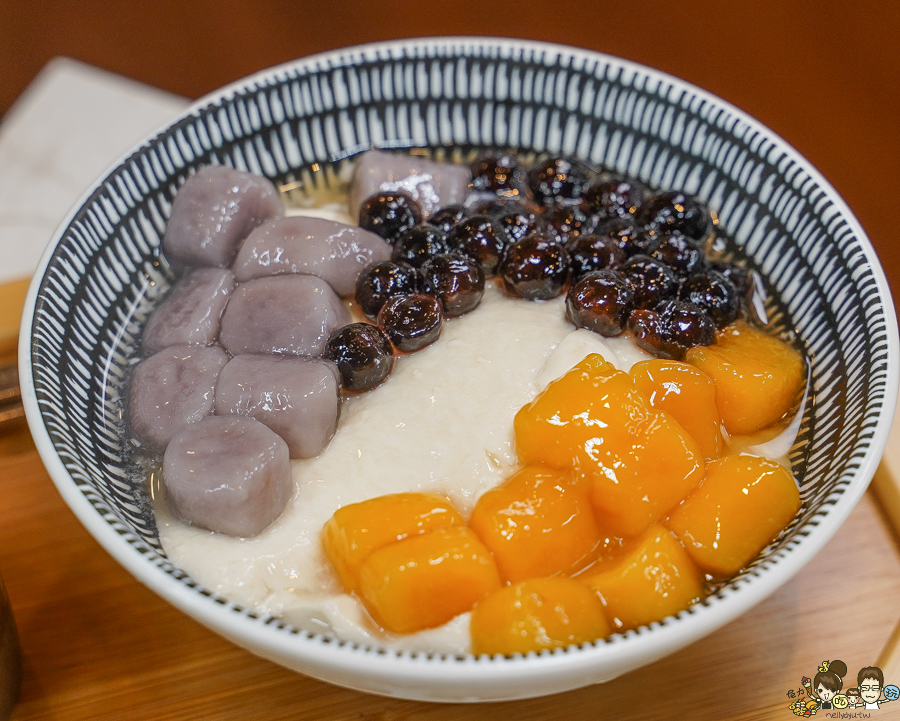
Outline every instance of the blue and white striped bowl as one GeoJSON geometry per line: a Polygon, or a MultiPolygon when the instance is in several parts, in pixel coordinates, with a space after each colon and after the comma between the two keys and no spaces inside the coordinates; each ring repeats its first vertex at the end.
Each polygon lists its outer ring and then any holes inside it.
{"type": "Polygon", "coordinates": [[[499,700],[543,695],[607,680],[674,651],[730,621],[778,588],[824,545],[858,502],[876,468],[891,424],[898,385],[898,338],[892,301],[875,253],[856,219],[832,187],[796,151],[755,120],[715,96],[659,72],[599,53],[533,42],[480,38],[450,38],[400,41],[341,50],[293,62],[243,80],[197,102],[177,122],[145,142],[97,182],[60,228],[43,258],[30,290],[21,336],[20,369],[28,420],[44,462],[65,500],[96,539],[137,578],[202,623],[257,654],[320,679],[379,694],[438,701],[499,700]],[[195,168],[220,162],[316,190],[336,181],[329,169],[368,147],[500,147],[576,156],[637,176],[654,186],[685,189],[707,200],[771,285],[811,359],[813,402],[792,455],[801,485],[802,509],[787,531],[752,565],[715,594],[676,617],[584,646],[514,658],[463,657],[385,651],[295,629],[275,618],[262,617],[202,587],[168,560],[159,543],[144,474],[130,465],[123,439],[122,391],[144,322],[173,277],[159,250],[174,193],[195,168]]]}

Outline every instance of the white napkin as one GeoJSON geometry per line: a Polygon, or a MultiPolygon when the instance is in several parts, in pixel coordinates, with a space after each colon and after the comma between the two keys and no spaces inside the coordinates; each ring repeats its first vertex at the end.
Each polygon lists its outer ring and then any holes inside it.
{"type": "Polygon", "coordinates": [[[189,103],[186,99],[67,58],[58,58],[48,63],[0,122],[0,283],[32,276],[45,247],[58,226],[94,181],[151,132],[160,129],[189,103]]]}

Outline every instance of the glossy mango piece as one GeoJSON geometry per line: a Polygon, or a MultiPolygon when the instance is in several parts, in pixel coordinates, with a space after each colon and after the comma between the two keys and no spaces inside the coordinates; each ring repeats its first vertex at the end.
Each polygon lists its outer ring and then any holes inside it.
{"type": "Polygon", "coordinates": [[[686,360],[710,376],[716,382],[718,407],[726,430],[732,435],[748,435],[773,424],[785,415],[799,395],[806,380],[806,369],[802,355],[792,346],[743,322],[739,322],[722,330],[717,337],[717,344],[709,346],[698,346],[687,351],[686,360]]]}
{"type": "Polygon", "coordinates": [[[618,371],[599,354],[591,354],[566,374],[552,382],[530,403],[522,407],[515,416],[514,427],[519,460],[527,465],[544,464],[556,468],[570,470],[585,456],[585,444],[596,436],[591,419],[603,412],[602,406],[612,393],[617,401],[625,401],[629,387],[622,384],[620,378],[628,376],[618,371]]]}
{"type": "Polygon", "coordinates": [[[601,526],[616,536],[633,537],[643,532],[649,525],[667,514],[698,484],[703,475],[704,461],[697,443],[665,412],[656,411],[634,387],[628,374],[617,370],[598,355],[591,355],[561,378],[548,385],[545,391],[518,412],[514,421],[518,457],[528,464],[543,464],[562,469],[571,469],[591,487],[591,499],[601,526]]]}
{"type": "Polygon", "coordinates": [[[473,654],[522,654],[589,642],[609,635],[610,629],[601,600],[591,589],[575,580],[563,577],[532,579],[507,586],[489,596],[477,605],[472,613],[470,627],[473,654]]]}
{"type": "Polygon", "coordinates": [[[614,535],[631,538],[641,534],[652,524],[664,517],[695,488],[703,477],[705,465],[697,443],[663,412],[617,447],[608,452],[596,468],[584,467],[581,472],[591,483],[591,499],[600,523],[614,535]]]}
{"type": "Polygon", "coordinates": [[[527,466],[516,473],[499,486],[484,493],[478,501],[468,524],[493,554],[504,581],[513,582],[544,576],[574,573],[591,562],[602,538],[586,487],[575,484],[572,473],[544,466],[527,466]]]}
{"type": "Polygon", "coordinates": [[[439,529],[385,546],[371,553],[359,567],[359,594],[371,616],[385,629],[398,633],[410,633],[442,625],[461,613],[469,611],[477,603],[500,588],[501,582],[493,557],[470,528],[452,526],[439,529]]]}
{"type": "Polygon", "coordinates": [[[716,403],[716,383],[698,367],[678,361],[654,359],[636,363],[629,372],[635,387],[649,402],[654,409],[663,410],[670,414],[697,443],[706,461],[715,459],[722,455],[724,448],[724,441],[721,429],[721,421],[716,403]]]}
{"type": "Polygon", "coordinates": [[[637,540],[621,560],[600,572],[582,576],[578,579],[600,595],[609,618],[616,629],[627,630],[657,621],[682,611],[704,595],[702,574],[673,533],[657,523],[637,540]]]}
{"type": "Polygon", "coordinates": [[[322,539],[325,554],[336,571],[346,592],[357,590],[359,566],[372,552],[392,543],[445,526],[463,526],[464,522],[457,510],[445,498],[423,493],[402,493],[381,496],[359,503],[347,505],[337,510],[323,528],[322,539]]]}
{"type": "Polygon", "coordinates": [[[779,464],[757,456],[741,455],[725,457],[708,465],[706,479],[672,514],[666,523],[678,536],[697,565],[714,575],[727,576],[735,574],[745,566],[785,528],[800,508],[799,490],[790,472],[779,464]]]}

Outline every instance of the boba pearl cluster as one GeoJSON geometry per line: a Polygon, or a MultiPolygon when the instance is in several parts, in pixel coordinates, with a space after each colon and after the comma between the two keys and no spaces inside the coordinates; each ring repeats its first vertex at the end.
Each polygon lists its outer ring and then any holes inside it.
{"type": "Polygon", "coordinates": [[[751,275],[733,260],[732,244],[718,233],[712,213],[703,201],[680,192],[654,192],[639,182],[571,158],[549,158],[526,169],[513,154],[487,154],[471,165],[471,179],[464,202],[426,209],[402,184],[363,199],[359,209],[359,225],[384,238],[392,247],[391,259],[369,265],[358,278],[355,298],[361,310],[378,325],[359,323],[345,327],[329,340],[326,353],[340,368],[345,387],[359,392],[377,386],[391,372],[394,350],[411,353],[435,341],[445,320],[474,310],[482,298],[485,282],[497,276],[508,294],[537,302],[566,294],[566,314],[573,324],[612,338],[628,331],[638,346],[662,359],[683,359],[690,347],[714,344],[716,331],[749,314],[751,275]]]}
{"type": "Polygon", "coordinates": [[[497,278],[509,295],[536,302],[566,294],[566,315],[573,324],[610,337],[630,332],[636,344],[659,357],[681,359],[692,346],[714,344],[716,331],[749,312],[750,274],[720,251],[729,248],[704,202],[679,192],[655,192],[636,181],[570,158],[549,158],[526,168],[510,153],[487,153],[469,167],[395,153],[368,151],[357,162],[349,209],[360,218],[358,227],[314,217],[287,217],[277,188],[265,178],[220,166],[204,167],[185,182],[174,201],[163,244],[165,255],[182,276],[147,324],[128,392],[128,425],[135,444],[162,456],[166,500],[176,516],[193,525],[240,537],[255,536],[278,518],[293,493],[290,459],[315,457],[327,447],[337,428],[342,394],[373,389],[388,377],[399,355],[417,351],[438,339],[443,324],[478,307],[487,284],[497,278]],[[371,322],[351,322],[350,299],[371,322]]]}

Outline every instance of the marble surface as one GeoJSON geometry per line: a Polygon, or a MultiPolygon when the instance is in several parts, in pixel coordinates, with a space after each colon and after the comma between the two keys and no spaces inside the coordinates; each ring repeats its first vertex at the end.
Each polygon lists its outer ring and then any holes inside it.
{"type": "Polygon", "coordinates": [[[112,167],[150,133],[167,125],[188,103],[186,99],[67,58],[57,58],[48,63],[0,122],[0,284],[31,276],[54,232],[94,181],[112,167]]]}

